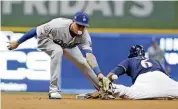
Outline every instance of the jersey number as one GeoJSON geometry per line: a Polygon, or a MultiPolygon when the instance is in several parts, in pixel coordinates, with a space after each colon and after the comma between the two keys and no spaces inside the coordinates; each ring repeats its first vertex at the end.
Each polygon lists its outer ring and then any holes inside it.
{"type": "Polygon", "coordinates": [[[149,60],[147,59],[143,60],[141,62],[142,67],[146,68],[151,67],[152,67],[152,63],[147,61],[149,60]]]}

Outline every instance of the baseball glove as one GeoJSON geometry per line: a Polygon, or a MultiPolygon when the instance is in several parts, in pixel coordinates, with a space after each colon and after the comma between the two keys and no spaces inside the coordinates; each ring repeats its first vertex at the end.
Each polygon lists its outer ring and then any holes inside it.
{"type": "Polygon", "coordinates": [[[107,100],[114,99],[116,98],[111,95],[102,91],[96,91],[92,93],[88,93],[86,99],[98,99],[107,100]]]}
{"type": "Polygon", "coordinates": [[[107,77],[103,77],[100,81],[99,83],[100,87],[100,92],[105,93],[111,94],[112,96],[112,91],[113,91],[112,87],[112,83],[107,77]]]}

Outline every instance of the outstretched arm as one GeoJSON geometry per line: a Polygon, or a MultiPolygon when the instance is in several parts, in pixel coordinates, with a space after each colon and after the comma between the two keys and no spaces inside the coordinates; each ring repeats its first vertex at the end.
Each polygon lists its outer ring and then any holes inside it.
{"type": "Polygon", "coordinates": [[[110,72],[107,76],[109,79],[109,80],[113,81],[117,79],[118,79],[119,76],[124,74],[125,72],[124,68],[120,66],[118,66],[110,72]]]}
{"type": "Polygon", "coordinates": [[[130,60],[127,59],[123,61],[119,64],[119,65],[112,70],[111,71],[111,72],[106,76],[112,81],[116,80],[119,76],[124,74],[127,73],[127,69],[129,68],[129,62],[128,61],[130,60]]]}
{"type": "Polygon", "coordinates": [[[19,45],[20,44],[33,37],[37,35],[36,31],[36,27],[32,29],[23,35],[18,41],[19,45]]]}
{"type": "Polygon", "coordinates": [[[102,78],[103,76],[103,75],[99,67],[95,56],[92,52],[92,46],[91,48],[92,44],[91,38],[87,30],[86,29],[82,37],[82,44],[81,42],[80,46],[85,53],[86,59],[88,63],[98,77],[99,80],[101,76],[102,78]]]}
{"type": "Polygon", "coordinates": [[[9,42],[9,45],[7,46],[9,50],[12,50],[17,48],[20,44],[33,37],[37,35],[36,32],[36,27],[32,29],[23,35],[20,39],[15,41],[9,42]]]}
{"type": "Polygon", "coordinates": [[[98,79],[102,79],[103,77],[103,75],[100,69],[95,56],[94,55],[91,50],[87,49],[89,50],[85,49],[84,51],[86,55],[86,59],[88,63],[98,77],[98,79]]]}

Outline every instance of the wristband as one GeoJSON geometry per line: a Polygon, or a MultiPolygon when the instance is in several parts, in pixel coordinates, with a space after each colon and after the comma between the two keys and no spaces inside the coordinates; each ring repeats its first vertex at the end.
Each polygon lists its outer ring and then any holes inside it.
{"type": "Polygon", "coordinates": [[[98,66],[94,68],[93,67],[93,71],[97,74],[101,73],[101,71],[99,67],[98,66]]]}

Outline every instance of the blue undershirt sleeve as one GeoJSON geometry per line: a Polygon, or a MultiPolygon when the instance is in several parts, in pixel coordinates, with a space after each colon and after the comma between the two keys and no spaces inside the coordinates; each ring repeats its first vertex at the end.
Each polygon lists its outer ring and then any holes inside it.
{"type": "Polygon", "coordinates": [[[83,50],[85,54],[88,53],[92,53],[92,50],[86,49],[83,50]]]}
{"type": "Polygon", "coordinates": [[[33,37],[37,35],[36,31],[36,27],[32,29],[23,35],[18,41],[19,45],[20,44],[33,37]]]}

